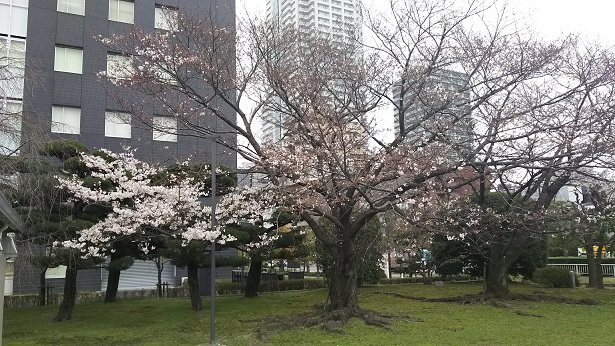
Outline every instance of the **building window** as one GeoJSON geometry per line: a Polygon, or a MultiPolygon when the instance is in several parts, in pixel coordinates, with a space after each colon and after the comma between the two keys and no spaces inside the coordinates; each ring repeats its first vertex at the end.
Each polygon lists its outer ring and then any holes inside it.
{"type": "Polygon", "coordinates": [[[153,117],[153,140],[158,141],[173,142],[177,142],[177,119],[169,117],[153,117]]]}
{"type": "Polygon", "coordinates": [[[11,37],[0,37],[0,96],[15,99],[21,99],[23,95],[25,59],[25,54],[26,44],[25,40],[11,37]]]}
{"type": "Polygon", "coordinates": [[[12,36],[27,37],[28,8],[28,0],[0,0],[0,33],[12,36]]]}
{"type": "Polygon", "coordinates": [[[55,55],[54,70],[57,71],[71,73],[81,74],[82,70],[83,50],[79,48],[75,48],[63,47],[55,46],[55,55]]]}
{"type": "Polygon", "coordinates": [[[45,273],[45,278],[48,279],[64,279],[66,275],[66,271],[67,267],[63,265],[59,265],[59,266],[51,268],[48,268],[45,273]]]}
{"type": "Polygon", "coordinates": [[[131,138],[131,115],[128,113],[108,111],[105,114],[105,137],[126,138],[131,138]]]}
{"type": "Polygon", "coordinates": [[[20,101],[8,101],[4,102],[0,102],[0,155],[19,155],[19,148],[21,141],[21,134],[22,116],[21,118],[22,104],[20,101]]]}
{"type": "Polygon", "coordinates": [[[80,108],[60,106],[52,106],[52,117],[51,132],[55,133],[78,134],[80,133],[80,108]]]}
{"type": "Polygon", "coordinates": [[[26,43],[24,39],[18,39],[10,37],[4,37],[0,36],[0,66],[6,66],[20,68],[25,68],[26,43]]]}
{"type": "Polygon", "coordinates": [[[85,0],[57,0],[57,11],[79,15],[85,15],[85,0]]]}
{"type": "Polygon", "coordinates": [[[176,31],[178,27],[178,10],[174,8],[162,6],[157,5],[155,9],[155,28],[163,30],[172,31],[176,31]]]}
{"type": "Polygon", "coordinates": [[[129,77],[132,73],[133,69],[132,62],[132,57],[117,54],[107,53],[107,77],[114,78],[124,79],[129,77]]]}
{"type": "Polygon", "coordinates": [[[109,15],[108,19],[112,21],[116,21],[121,22],[132,24],[134,23],[134,2],[130,1],[120,0],[109,0],[109,15]]]}
{"type": "Polygon", "coordinates": [[[174,78],[173,74],[168,72],[164,69],[160,67],[156,66],[154,70],[155,77],[157,82],[164,85],[178,85],[178,81],[174,78]]]}

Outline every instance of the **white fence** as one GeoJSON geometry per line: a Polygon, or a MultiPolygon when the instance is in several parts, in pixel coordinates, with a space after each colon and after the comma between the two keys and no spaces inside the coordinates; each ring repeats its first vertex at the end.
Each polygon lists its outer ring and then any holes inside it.
{"type": "MultiPolygon", "coordinates": [[[[564,268],[570,271],[572,271],[578,274],[588,274],[588,264],[548,264],[549,267],[555,267],[564,268]]],[[[615,264],[601,264],[602,271],[603,276],[615,276],[615,264]]]]}

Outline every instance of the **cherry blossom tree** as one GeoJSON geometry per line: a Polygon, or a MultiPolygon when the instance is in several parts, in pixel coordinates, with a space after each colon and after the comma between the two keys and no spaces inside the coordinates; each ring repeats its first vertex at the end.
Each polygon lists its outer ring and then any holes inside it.
{"type": "Polygon", "coordinates": [[[277,207],[280,199],[275,192],[275,185],[270,187],[248,188],[240,188],[235,191],[224,196],[218,205],[216,218],[229,234],[234,235],[237,239],[232,246],[250,257],[250,267],[246,280],[245,297],[252,298],[257,296],[262,274],[263,261],[267,260],[284,258],[291,259],[301,254],[304,230],[302,227],[296,227],[288,225],[297,221],[297,216],[277,207]]]}
{"type": "MultiPolygon", "coordinates": [[[[146,255],[168,239],[179,239],[186,245],[192,242],[224,243],[234,239],[226,234],[219,228],[212,228],[211,208],[202,205],[203,183],[181,173],[169,174],[165,168],[156,166],[137,160],[130,150],[119,154],[102,150],[103,155],[82,154],[82,161],[89,171],[89,179],[83,179],[75,175],[68,177],[58,177],[59,187],[68,191],[73,202],[89,206],[106,206],[112,210],[105,218],[90,227],[79,232],[77,239],[67,240],[62,243],[63,247],[79,249],[84,257],[101,257],[116,250],[113,245],[124,240],[136,245],[146,255]],[[164,184],[155,184],[161,175],[165,175],[164,184]]],[[[191,297],[198,300],[198,281],[195,285],[190,285],[191,297]]],[[[179,166],[187,166],[189,162],[184,162],[179,166]]]]}
{"type": "MultiPolygon", "coordinates": [[[[215,140],[252,164],[252,171],[267,175],[276,205],[301,216],[334,259],[329,296],[329,311],[344,310],[343,316],[362,316],[358,305],[356,239],[370,221],[385,211],[404,205],[407,220],[418,220],[431,213],[442,197],[464,188],[485,196],[495,179],[515,198],[521,193],[527,199],[539,192],[536,212],[545,207],[574,171],[596,164],[605,167],[610,133],[608,113],[612,80],[608,79],[609,54],[585,54],[571,37],[546,43],[521,26],[497,6],[479,1],[461,5],[426,0],[390,1],[389,15],[380,15],[379,11],[363,11],[370,44],[351,40],[333,45],[327,37],[285,29],[253,19],[238,23],[222,23],[207,14],[179,14],[175,31],[146,32],[136,27],[130,34],[98,39],[111,50],[132,56],[133,65],[123,71],[121,80],[104,74],[114,86],[111,95],[141,122],[156,126],[142,110],[153,101],[162,104],[178,122],[177,135],[194,136],[215,140]],[[283,116],[284,137],[279,143],[260,142],[254,128],[262,111],[277,112],[283,116]],[[384,135],[380,126],[383,114],[399,118],[399,129],[394,136],[384,135]],[[455,88],[445,87],[448,77],[459,78],[455,88]],[[124,98],[127,89],[144,97],[124,98]],[[585,102],[588,92],[601,104],[585,102]]],[[[504,251],[499,255],[512,258],[530,236],[522,232],[509,257],[504,251]]],[[[268,206],[271,199],[261,194],[257,197],[268,206]]]]}

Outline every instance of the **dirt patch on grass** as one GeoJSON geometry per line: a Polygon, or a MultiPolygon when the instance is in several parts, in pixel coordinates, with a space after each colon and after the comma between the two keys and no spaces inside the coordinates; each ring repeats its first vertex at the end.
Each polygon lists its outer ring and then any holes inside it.
{"type": "Polygon", "coordinates": [[[322,330],[332,333],[340,334],[344,334],[343,327],[353,318],[358,318],[368,325],[374,326],[388,330],[392,330],[390,326],[393,322],[400,321],[423,322],[419,319],[404,315],[393,315],[380,313],[370,310],[345,308],[327,312],[322,310],[321,305],[314,311],[298,315],[288,316],[280,316],[268,317],[260,323],[257,332],[258,338],[262,340],[270,333],[280,331],[308,328],[316,326],[320,326],[322,330]]]}

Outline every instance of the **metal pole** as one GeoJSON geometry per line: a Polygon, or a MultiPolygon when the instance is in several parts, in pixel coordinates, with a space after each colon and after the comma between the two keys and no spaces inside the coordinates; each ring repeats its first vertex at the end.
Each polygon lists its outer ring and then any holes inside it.
{"type": "MultiPolygon", "coordinates": [[[[212,241],[211,245],[210,278],[211,282],[210,293],[210,344],[214,346],[215,334],[215,297],[216,293],[215,286],[215,241],[212,241]]],[[[216,160],[217,156],[217,149],[216,140],[212,138],[211,177],[211,194],[212,198],[211,215],[211,227],[213,231],[216,226],[216,220],[215,216],[216,206],[216,168],[217,164],[216,160]]]]}

